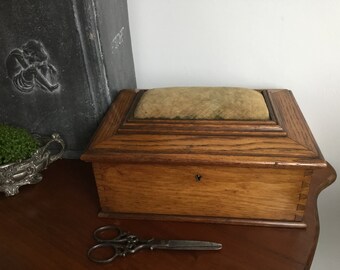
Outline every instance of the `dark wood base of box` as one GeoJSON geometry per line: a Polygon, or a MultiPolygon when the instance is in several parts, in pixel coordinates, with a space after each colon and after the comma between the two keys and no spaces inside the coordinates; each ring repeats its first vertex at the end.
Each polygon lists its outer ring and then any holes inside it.
{"type": "Polygon", "coordinates": [[[120,213],[110,213],[101,211],[98,213],[98,217],[109,218],[125,219],[148,220],[161,220],[170,221],[191,222],[214,223],[221,224],[253,226],[277,227],[294,228],[300,228],[302,229],[307,227],[307,224],[304,222],[280,221],[276,220],[270,220],[248,219],[233,218],[215,217],[189,216],[171,215],[149,214],[142,214],[120,213]]]}

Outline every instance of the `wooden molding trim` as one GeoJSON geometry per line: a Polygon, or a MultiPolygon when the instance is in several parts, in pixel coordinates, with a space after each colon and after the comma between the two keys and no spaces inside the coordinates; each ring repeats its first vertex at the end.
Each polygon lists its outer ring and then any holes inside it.
{"type": "Polygon", "coordinates": [[[107,158],[112,161],[119,162],[121,158],[127,161],[134,161],[138,158],[137,162],[155,160],[161,163],[165,161],[173,160],[172,155],[176,155],[182,162],[186,159],[197,162],[207,163],[215,161],[228,165],[235,165],[244,164],[258,166],[280,166],[325,167],[326,164],[305,120],[293,96],[289,90],[261,90],[267,103],[271,118],[269,121],[239,121],[217,120],[180,120],[158,119],[133,119],[134,108],[145,91],[122,90],[106,114],[88,149],[81,158],[86,161],[92,161],[107,158]]]}

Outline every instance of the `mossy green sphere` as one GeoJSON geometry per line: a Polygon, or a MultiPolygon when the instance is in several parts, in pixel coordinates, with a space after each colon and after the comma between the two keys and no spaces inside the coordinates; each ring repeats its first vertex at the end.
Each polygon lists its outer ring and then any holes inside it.
{"type": "Polygon", "coordinates": [[[28,158],[39,148],[39,144],[37,140],[28,132],[25,129],[12,127],[4,124],[0,124],[0,165],[1,165],[18,161],[23,160],[28,158]]]}

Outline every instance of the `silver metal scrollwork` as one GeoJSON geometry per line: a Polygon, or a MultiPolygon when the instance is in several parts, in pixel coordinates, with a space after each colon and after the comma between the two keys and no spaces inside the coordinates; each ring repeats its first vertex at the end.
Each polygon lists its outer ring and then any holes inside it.
{"type": "Polygon", "coordinates": [[[24,160],[20,162],[7,164],[0,166],[0,192],[4,192],[6,196],[12,196],[19,193],[19,188],[24,185],[31,184],[36,184],[42,180],[42,175],[39,173],[43,170],[50,164],[58,159],[62,157],[65,148],[65,144],[60,135],[55,133],[50,138],[42,137],[38,137],[39,141],[44,142],[47,140],[47,143],[36,151],[31,158],[24,160]],[[53,143],[58,143],[61,148],[57,154],[53,154],[47,148],[53,143]]]}

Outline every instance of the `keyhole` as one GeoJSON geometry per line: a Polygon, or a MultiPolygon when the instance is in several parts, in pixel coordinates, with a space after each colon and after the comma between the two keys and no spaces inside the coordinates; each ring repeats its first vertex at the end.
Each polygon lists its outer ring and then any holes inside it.
{"type": "Polygon", "coordinates": [[[194,176],[196,177],[195,178],[196,182],[200,182],[202,177],[202,176],[198,174],[194,176]]]}

